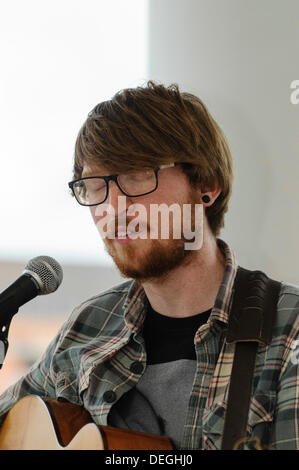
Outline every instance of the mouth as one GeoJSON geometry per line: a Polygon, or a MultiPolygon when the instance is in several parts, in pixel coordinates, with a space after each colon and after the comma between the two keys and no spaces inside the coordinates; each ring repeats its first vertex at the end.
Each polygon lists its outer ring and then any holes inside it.
{"type": "Polygon", "coordinates": [[[133,240],[133,232],[127,231],[126,227],[118,227],[115,232],[115,234],[114,238],[116,242],[121,243],[127,243],[133,240]]]}
{"type": "Polygon", "coordinates": [[[129,230],[125,227],[118,227],[115,232],[115,240],[119,242],[125,242],[137,240],[144,232],[144,230],[136,232],[135,230],[129,230]]]}

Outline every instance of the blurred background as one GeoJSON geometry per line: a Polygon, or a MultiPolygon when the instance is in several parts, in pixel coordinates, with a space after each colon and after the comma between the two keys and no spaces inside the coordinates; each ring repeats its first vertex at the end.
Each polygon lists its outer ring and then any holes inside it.
{"type": "Polygon", "coordinates": [[[299,132],[299,104],[291,102],[292,82],[299,79],[299,0],[142,0],[26,0],[11,0],[0,4],[0,125],[1,141],[0,154],[2,174],[0,189],[1,224],[0,239],[0,291],[4,289],[21,274],[28,260],[35,256],[46,255],[54,257],[63,266],[64,280],[58,291],[48,296],[40,296],[21,308],[13,320],[9,332],[9,349],[1,372],[0,393],[23,374],[40,355],[74,307],[85,299],[123,281],[105,251],[87,209],[76,204],[69,194],[67,184],[72,178],[72,162],[76,136],[89,111],[99,102],[111,98],[114,93],[123,88],[143,85],[148,78],[167,84],[178,83],[182,89],[198,95],[205,103],[228,137],[234,158],[235,179],[231,204],[221,236],[235,251],[240,264],[251,269],[260,269],[276,279],[299,284],[298,218],[299,132]]]}

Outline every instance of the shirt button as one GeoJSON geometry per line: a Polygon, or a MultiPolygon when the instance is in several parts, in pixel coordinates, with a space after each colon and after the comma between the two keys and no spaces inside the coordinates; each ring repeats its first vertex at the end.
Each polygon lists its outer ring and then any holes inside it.
{"type": "Polygon", "coordinates": [[[111,390],[107,391],[106,391],[103,396],[104,400],[108,403],[113,403],[116,399],[116,393],[111,390]]]}
{"type": "Polygon", "coordinates": [[[141,374],[144,368],[143,367],[142,363],[138,361],[136,361],[132,363],[130,367],[130,371],[134,373],[135,374],[141,374]]]}

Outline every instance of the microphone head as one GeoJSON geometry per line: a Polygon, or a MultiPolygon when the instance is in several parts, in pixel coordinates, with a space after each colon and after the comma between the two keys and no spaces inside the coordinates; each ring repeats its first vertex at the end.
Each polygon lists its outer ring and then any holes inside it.
{"type": "Polygon", "coordinates": [[[62,268],[58,262],[54,258],[47,256],[37,256],[29,261],[26,266],[23,274],[31,275],[38,284],[40,291],[40,295],[45,295],[53,292],[57,290],[61,283],[63,278],[63,272],[62,268]]]}

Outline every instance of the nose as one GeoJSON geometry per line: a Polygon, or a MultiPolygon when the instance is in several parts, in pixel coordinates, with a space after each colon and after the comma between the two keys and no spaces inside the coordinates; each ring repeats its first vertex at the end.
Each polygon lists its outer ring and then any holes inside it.
{"type": "Polygon", "coordinates": [[[117,185],[115,181],[109,181],[109,191],[106,203],[111,205],[117,213],[119,206],[123,209],[124,207],[127,210],[128,207],[131,203],[128,197],[123,194],[117,185]],[[120,201],[119,197],[123,197],[120,201]]]}

